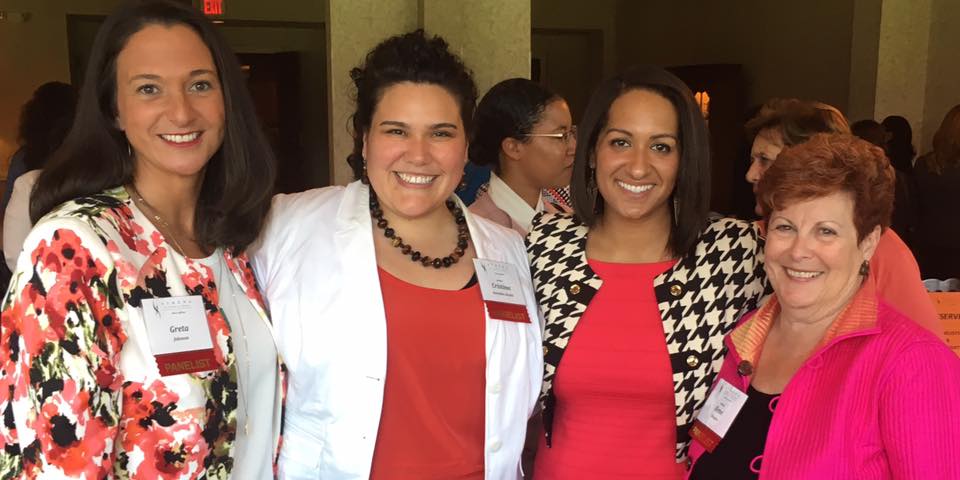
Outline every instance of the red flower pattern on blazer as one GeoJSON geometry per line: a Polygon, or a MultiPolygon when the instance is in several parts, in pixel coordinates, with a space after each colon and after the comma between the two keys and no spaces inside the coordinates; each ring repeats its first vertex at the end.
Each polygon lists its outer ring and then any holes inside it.
{"type": "MultiPolygon", "coordinates": [[[[0,425],[0,478],[34,478],[44,476],[90,479],[117,478],[180,480],[197,478],[228,479],[233,465],[232,453],[236,434],[237,372],[228,323],[218,307],[218,294],[212,270],[201,263],[171,255],[162,236],[133,205],[122,187],[67,203],[37,223],[24,245],[28,255],[21,255],[0,313],[0,413],[3,421],[0,425]],[[162,377],[158,373],[139,306],[145,298],[200,294],[204,304],[218,368],[211,371],[162,377]]],[[[246,256],[224,253],[227,264],[261,316],[266,314],[246,256]]],[[[281,386],[285,386],[284,369],[277,359],[281,386]]]]}

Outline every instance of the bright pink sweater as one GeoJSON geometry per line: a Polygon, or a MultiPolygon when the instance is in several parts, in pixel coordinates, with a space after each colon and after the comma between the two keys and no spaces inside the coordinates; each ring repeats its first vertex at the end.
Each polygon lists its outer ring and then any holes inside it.
{"type": "MultiPolygon", "coordinates": [[[[960,360],[944,343],[909,319],[877,299],[873,290],[865,285],[817,349],[791,379],[781,396],[769,430],[761,464],[760,479],[912,479],[935,480],[960,479],[960,360]]],[[[751,379],[738,374],[738,366],[745,358],[754,365],[769,328],[761,317],[771,318],[779,307],[773,299],[756,314],[750,314],[725,340],[729,352],[718,376],[746,392],[751,379]]],[[[695,440],[689,448],[693,462],[705,451],[695,440]]]]}

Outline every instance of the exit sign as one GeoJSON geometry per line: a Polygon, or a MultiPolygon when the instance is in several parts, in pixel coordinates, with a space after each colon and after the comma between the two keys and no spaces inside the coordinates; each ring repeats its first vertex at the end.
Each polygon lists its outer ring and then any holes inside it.
{"type": "Polygon", "coordinates": [[[223,0],[203,0],[203,10],[204,14],[209,15],[223,15],[223,0]]]}

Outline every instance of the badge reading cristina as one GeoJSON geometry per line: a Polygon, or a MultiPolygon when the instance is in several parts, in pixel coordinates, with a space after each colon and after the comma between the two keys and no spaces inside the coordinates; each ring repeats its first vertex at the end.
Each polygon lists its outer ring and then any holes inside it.
{"type": "Polygon", "coordinates": [[[474,259],[476,272],[483,299],[490,317],[495,319],[523,323],[531,323],[526,307],[519,275],[516,268],[513,264],[485,259],[474,259]]]}

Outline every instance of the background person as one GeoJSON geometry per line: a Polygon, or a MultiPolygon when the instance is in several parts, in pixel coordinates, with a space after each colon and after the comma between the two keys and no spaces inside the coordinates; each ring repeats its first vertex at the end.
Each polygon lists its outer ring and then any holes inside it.
{"type": "Polygon", "coordinates": [[[76,107],[77,92],[71,85],[60,82],[48,82],[37,88],[32,97],[23,107],[21,111],[19,134],[22,144],[21,149],[14,155],[8,172],[6,193],[2,201],[3,221],[3,250],[7,267],[12,272],[26,237],[32,226],[29,216],[29,197],[40,171],[50,156],[61,144],[69,131],[76,107]]]}
{"type": "Polygon", "coordinates": [[[933,138],[933,151],[918,159],[914,169],[914,173],[917,185],[919,220],[917,228],[917,246],[920,268],[924,278],[946,279],[960,277],[960,211],[957,207],[960,203],[960,105],[955,105],[945,116],[933,138]]]}
{"type": "Polygon", "coordinates": [[[486,186],[481,189],[470,208],[471,212],[513,229],[525,236],[531,225],[534,216],[541,211],[554,212],[564,210],[554,202],[544,202],[544,190],[569,186],[576,143],[576,132],[573,126],[569,108],[563,99],[530,79],[515,78],[500,82],[492,87],[479,103],[475,117],[475,131],[470,146],[469,155],[472,163],[491,167],[493,171],[486,186]]]}
{"type": "Polygon", "coordinates": [[[132,478],[136,479],[269,478],[279,441],[282,375],[267,316],[242,249],[255,238],[267,211],[273,171],[272,155],[258,125],[236,58],[207,19],[182,2],[153,0],[127,3],[106,18],[95,39],[73,126],[63,145],[43,170],[32,198],[31,215],[37,223],[26,240],[3,305],[0,389],[0,408],[4,413],[0,475],[5,478],[132,478]],[[156,324],[178,328],[178,338],[156,324]],[[186,351],[177,342],[188,342],[199,348],[186,351]]]}
{"type": "Polygon", "coordinates": [[[749,315],[725,340],[729,348],[718,381],[746,394],[746,401],[712,454],[696,439],[690,449],[694,462],[689,479],[929,478],[960,478],[960,467],[948,453],[960,450],[960,382],[960,360],[942,341],[884,302],[868,279],[874,252],[892,211],[894,173],[881,149],[848,135],[820,134],[797,146],[786,148],[760,181],[756,192],[767,223],[765,269],[776,294],[762,307],[749,315]]]}
{"type": "Polygon", "coordinates": [[[894,153],[891,149],[891,133],[886,130],[884,126],[873,120],[868,120],[855,121],[851,126],[852,134],[884,149],[891,163],[894,167],[896,175],[894,208],[891,218],[890,229],[894,230],[902,239],[907,246],[914,250],[913,243],[916,226],[916,208],[915,204],[916,188],[912,173],[912,166],[907,164],[905,169],[895,164],[893,160],[894,153]]]}

